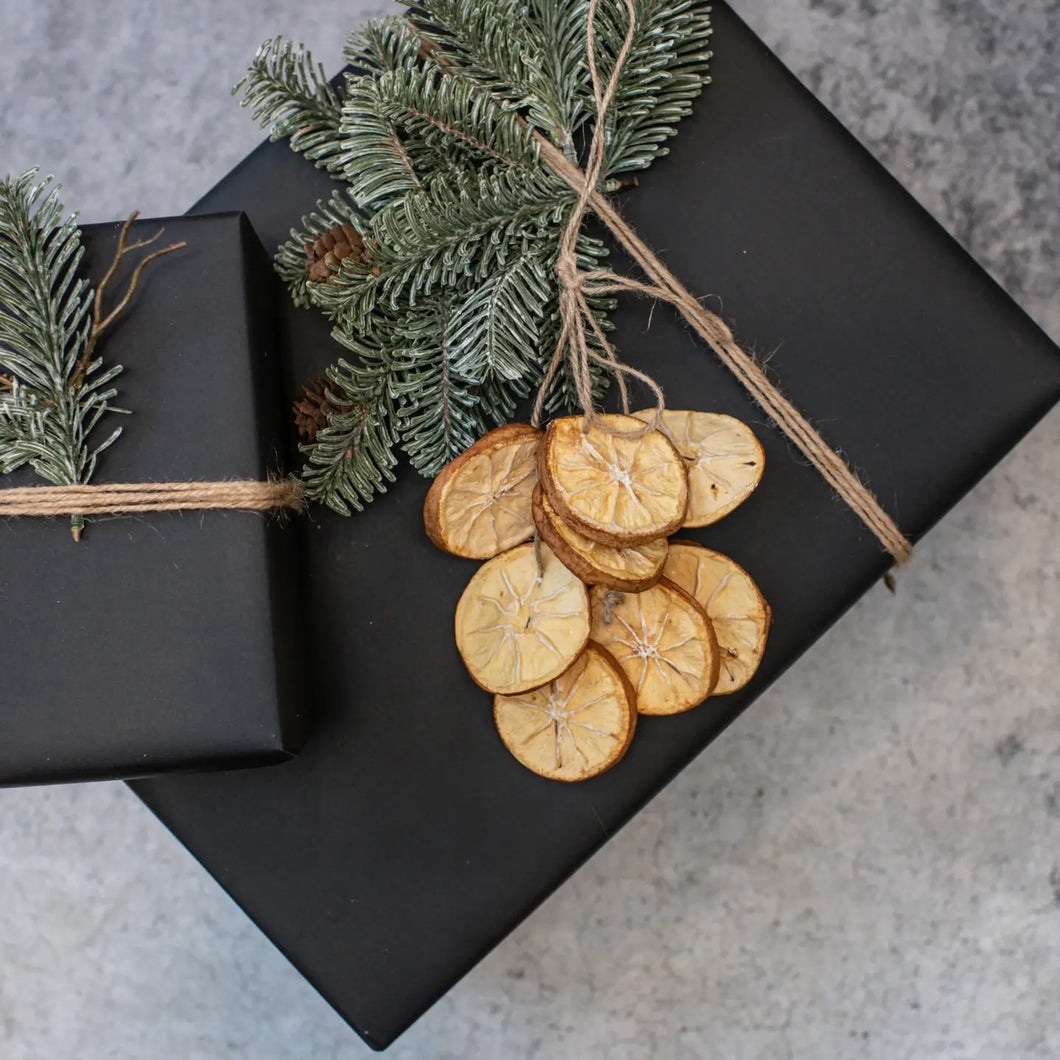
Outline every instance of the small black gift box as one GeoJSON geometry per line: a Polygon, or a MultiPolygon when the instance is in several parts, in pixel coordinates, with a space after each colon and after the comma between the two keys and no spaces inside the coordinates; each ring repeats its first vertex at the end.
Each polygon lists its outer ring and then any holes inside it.
{"type": "MultiPolygon", "coordinates": [[[[570,874],[739,714],[885,572],[891,562],[865,527],[767,423],[737,382],[668,310],[629,302],[616,317],[619,353],[662,383],[672,407],[727,412],[752,423],[766,450],[766,474],[755,496],[722,523],[690,535],[732,556],[753,574],[773,608],[774,624],[761,669],[748,688],[670,719],[642,718],[631,750],[613,771],[580,785],[559,785],[530,774],[505,751],[494,728],[490,700],[468,677],[452,641],[454,606],[477,565],[442,554],[426,540],[420,515],[428,483],[404,467],[390,492],[350,521],[323,512],[306,537],[307,621],[318,726],[299,759],[283,769],[147,780],[133,787],[351,1024],[376,1048],[387,1045],[570,874]]],[[[1060,396],[1060,358],[1048,338],[722,5],[716,9],[714,80],[671,148],[623,205],[624,216],[694,293],[722,293],[725,313],[749,348],[777,352],[770,362],[780,388],[850,460],[909,536],[922,536],[1060,396]]],[[[270,248],[334,186],[328,177],[279,143],[263,146],[201,201],[197,209],[246,207],[270,248]]],[[[292,374],[307,380],[340,354],[321,315],[285,307],[292,374]]]]}
{"type": "MultiPolygon", "coordinates": [[[[68,518],[19,518],[0,521],[0,670],[3,691],[0,785],[142,776],[164,771],[243,766],[281,761],[293,755],[301,740],[296,530],[275,517],[236,511],[101,516],[90,520],[80,544],[73,543],[68,518]]],[[[276,340],[276,284],[260,242],[243,213],[135,222],[129,241],[147,238],[164,226],[166,242],[186,241],[187,247],[146,269],[128,312],[108,331],[98,350],[108,365],[123,364],[116,403],[133,413],[107,421],[123,427],[122,437],[101,455],[93,481],[100,484],[261,479],[283,468],[285,390],[276,340]]],[[[85,276],[97,284],[114,257],[121,225],[101,224],[83,228],[85,276]]],[[[36,485],[38,481],[25,469],[0,480],[0,487],[36,485]]]]}

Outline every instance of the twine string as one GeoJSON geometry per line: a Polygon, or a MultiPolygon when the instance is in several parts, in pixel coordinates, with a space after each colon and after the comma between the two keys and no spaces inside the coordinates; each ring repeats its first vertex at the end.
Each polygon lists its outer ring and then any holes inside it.
{"type": "MultiPolygon", "coordinates": [[[[587,25],[587,56],[597,116],[597,121],[584,172],[572,166],[579,176],[575,188],[579,196],[561,240],[556,269],[560,284],[561,335],[534,404],[531,422],[540,425],[548,390],[565,360],[569,356],[572,380],[584,415],[584,427],[587,431],[598,419],[593,400],[590,362],[600,363],[611,372],[618,383],[623,411],[629,414],[629,398],[626,377],[640,381],[656,396],[658,420],[665,403],[662,390],[650,376],[620,361],[590,307],[577,258],[577,241],[586,212],[592,202],[605,160],[606,118],[634,38],[636,19],[632,0],[626,0],[630,23],[607,85],[602,84],[595,54],[595,19],[597,0],[591,0],[587,25]],[[599,345],[599,352],[590,345],[586,328],[587,324],[599,345]]],[[[654,422],[632,433],[637,436],[658,425],[654,422]]]]}
{"type": "Polygon", "coordinates": [[[0,490],[0,517],[122,514],[151,511],[229,510],[266,511],[277,509],[302,510],[305,504],[303,485],[295,479],[288,478],[269,481],[246,480],[172,483],[94,484],[19,487],[0,490]]]}
{"type": "Polygon", "coordinates": [[[597,116],[585,170],[570,162],[559,148],[539,133],[534,133],[544,163],[579,194],[562,239],[556,269],[560,287],[561,335],[534,403],[532,422],[540,426],[546,395],[566,358],[583,413],[585,431],[599,421],[593,402],[590,362],[606,367],[618,382],[623,410],[629,412],[626,378],[640,380],[656,399],[655,417],[640,431],[628,432],[631,437],[661,426],[665,400],[661,388],[648,375],[620,362],[590,308],[589,296],[631,292],[672,304],[760,406],[838,494],[847,503],[900,565],[912,556],[912,544],[844,460],[769,379],[758,363],[739,346],[731,330],[720,317],[703,307],[623,219],[598,189],[604,161],[608,112],[636,30],[636,12],[632,0],[624,0],[630,25],[606,87],[602,85],[596,61],[594,27],[598,0],[591,0],[587,17],[587,55],[597,116]],[[647,277],[647,283],[606,270],[580,270],[575,246],[585,214],[590,208],[607,226],[647,277]],[[599,345],[599,352],[588,342],[587,324],[599,345]]]}

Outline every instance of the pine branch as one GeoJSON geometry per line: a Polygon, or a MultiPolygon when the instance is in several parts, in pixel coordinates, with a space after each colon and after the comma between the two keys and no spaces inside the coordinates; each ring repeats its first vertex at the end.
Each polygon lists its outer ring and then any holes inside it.
{"type": "Polygon", "coordinates": [[[494,0],[490,3],[469,3],[464,0],[430,0],[426,3],[417,3],[413,0],[400,0],[412,8],[414,17],[422,12],[421,33],[432,45],[431,54],[452,63],[464,75],[487,86],[498,97],[506,100],[515,108],[533,106],[540,77],[533,57],[541,53],[544,43],[533,24],[525,16],[526,8],[524,0],[494,0]]]}
{"type": "Polygon", "coordinates": [[[241,106],[250,108],[253,119],[269,131],[270,139],[278,140],[289,136],[291,147],[322,168],[334,173],[342,170],[341,128],[341,99],[329,82],[321,65],[313,62],[311,53],[302,45],[277,37],[263,42],[244,77],[232,90],[234,95],[243,92],[241,106]]]}
{"type": "MultiPolygon", "coordinates": [[[[692,104],[709,80],[711,23],[709,5],[699,0],[636,0],[637,22],[633,45],[620,77],[610,115],[605,170],[610,177],[647,168],[656,158],[669,152],[665,142],[676,134],[678,122],[691,113],[692,104]]],[[[611,0],[598,6],[596,39],[598,62],[603,79],[609,77],[629,24],[625,5],[611,0]]]]}
{"type": "Polygon", "coordinates": [[[468,377],[484,381],[494,379],[516,381],[533,373],[535,364],[541,357],[541,340],[550,305],[555,296],[552,268],[555,253],[549,248],[529,250],[514,259],[504,268],[493,273],[456,307],[452,317],[450,341],[453,349],[455,368],[468,377]]]}
{"type": "Polygon", "coordinates": [[[373,312],[378,304],[393,312],[441,289],[457,288],[468,281],[482,281],[543,239],[556,243],[556,229],[566,216],[574,196],[569,187],[546,173],[508,167],[499,171],[484,170],[475,177],[435,178],[422,194],[404,197],[380,211],[372,218],[371,267],[363,262],[345,263],[333,282],[313,293],[319,305],[352,328],[371,329],[373,312]]]}
{"type": "Polygon", "coordinates": [[[586,61],[586,23],[589,0],[530,0],[527,16],[539,26],[544,45],[538,59],[541,75],[536,86],[539,107],[528,111],[528,120],[548,136],[575,162],[573,136],[592,113],[592,97],[588,89],[588,71],[586,61]]]}
{"type": "Polygon", "coordinates": [[[358,72],[376,75],[412,66],[426,57],[423,41],[419,32],[407,18],[393,16],[370,20],[365,26],[348,34],[343,53],[345,62],[358,72]]]}
{"type": "Polygon", "coordinates": [[[399,347],[394,350],[392,363],[395,373],[390,392],[398,403],[397,424],[404,450],[415,468],[425,475],[434,475],[451,459],[472,445],[486,429],[472,380],[457,370],[451,345],[452,311],[450,299],[444,295],[403,320],[394,333],[399,347]]]}
{"type": "Polygon", "coordinates": [[[0,474],[7,474],[19,469],[29,461],[31,454],[24,443],[28,432],[24,424],[24,417],[35,402],[31,394],[19,394],[19,383],[13,377],[3,376],[0,392],[0,474]]]}
{"type": "Polygon", "coordinates": [[[337,132],[340,160],[336,163],[353,188],[355,198],[364,209],[397,194],[419,189],[420,184],[411,154],[394,124],[380,112],[376,79],[390,72],[420,65],[425,57],[421,35],[406,18],[388,17],[370,21],[362,29],[349,33],[344,48],[344,60],[355,69],[347,75],[345,96],[337,132]]]}
{"type": "Polygon", "coordinates": [[[515,418],[521,403],[527,399],[531,392],[531,376],[513,380],[488,379],[479,385],[477,389],[482,407],[484,420],[492,425],[501,425],[511,422],[515,418]]]}
{"type": "Polygon", "coordinates": [[[368,76],[349,78],[347,96],[343,106],[341,123],[343,174],[349,182],[351,194],[362,207],[369,208],[409,193],[422,191],[423,183],[417,174],[411,153],[396,125],[388,115],[380,90],[380,79],[368,76]]]}
{"type": "Polygon", "coordinates": [[[592,111],[592,99],[585,60],[588,0],[505,0],[492,4],[470,4],[455,0],[434,0],[428,6],[422,32],[431,43],[431,49],[455,77],[468,79],[485,87],[509,109],[519,110],[528,123],[556,142],[574,160],[572,136],[592,111]]]}
{"type": "Polygon", "coordinates": [[[378,493],[383,493],[394,479],[393,469],[396,465],[393,403],[390,394],[394,371],[379,348],[367,345],[356,336],[336,330],[333,337],[358,357],[361,363],[357,366],[342,358],[327,371],[327,378],[332,386],[331,397],[344,410],[330,416],[326,427],[318,433],[314,442],[299,447],[307,459],[302,474],[308,500],[325,504],[344,516],[360,510],[378,493]]]}
{"type": "Polygon", "coordinates": [[[377,209],[394,199],[425,189],[425,176],[471,174],[478,165],[539,167],[537,144],[519,117],[502,108],[495,98],[481,85],[449,75],[434,59],[416,60],[412,65],[388,70],[377,76],[350,77],[342,119],[344,174],[358,203],[365,209],[377,209]]]}
{"type": "Polygon", "coordinates": [[[91,477],[98,454],[117,438],[120,428],[94,448],[88,439],[117,392],[108,386],[121,370],[119,366],[101,372],[98,360],[86,365],[81,380],[77,379],[80,360],[90,335],[92,294],[87,281],[76,276],[83,254],[79,231],[72,218],[63,219],[63,208],[51,177],[35,185],[36,169],[0,182],[0,364],[13,379],[0,404],[5,442],[0,460],[0,470],[7,471],[28,463],[44,480],[61,485],[83,483],[91,477]]]}
{"type": "Polygon", "coordinates": [[[383,116],[416,141],[439,156],[451,156],[471,164],[487,163],[539,168],[539,152],[532,136],[516,114],[502,107],[491,93],[471,80],[454,76],[434,60],[421,65],[389,71],[375,79],[379,109],[383,116]]]}

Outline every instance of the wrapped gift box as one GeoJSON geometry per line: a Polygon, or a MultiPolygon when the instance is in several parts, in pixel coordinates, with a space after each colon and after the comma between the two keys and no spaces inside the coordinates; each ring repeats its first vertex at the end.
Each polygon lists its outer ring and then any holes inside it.
{"type": "MultiPolygon", "coordinates": [[[[674,718],[642,720],[627,758],[604,777],[573,787],[529,774],[503,749],[493,727],[490,699],[466,675],[452,641],[453,606],[477,565],[441,554],[425,539],[419,513],[428,484],[405,467],[389,494],[349,521],[319,511],[306,537],[308,643],[318,727],[300,759],[283,769],[148,780],[133,787],[359,1033],[376,1048],[393,1040],[696,755],[881,576],[890,563],[868,531],[766,422],[737,384],[667,310],[630,302],[619,315],[618,349],[664,384],[671,406],[728,412],[751,422],[767,449],[766,475],[755,496],[725,521],[693,536],[731,555],[754,575],[773,608],[774,628],[760,673],[747,689],[674,718]]],[[[720,293],[726,315],[748,346],[766,354],[781,387],[848,457],[910,536],[919,537],[1008,450],[1060,395],[1060,356],[1047,338],[727,9],[717,7],[714,81],[672,147],[623,204],[624,215],[695,293],[720,293]]],[[[197,205],[196,210],[246,208],[270,247],[332,187],[330,179],[280,144],[264,145],[197,205]]],[[[292,374],[309,379],[338,354],[318,313],[284,310],[292,374]]]]}
{"type": "MultiPolygon", "coordinates": [[[[0,785],[142,776],[162,771],[244,766],[286,760],[299,747],[303,720],[297,611],[298,571],[297,530],[273,517],[241,512],[163,513],[90,519],[81,544],[74,544],[66,519],[12,519],[0,523],[0,653],[3,735],[0,745],[0,785]]],[[[137,221],[129,241],[165,230],[165,240],[189,244],[148,268],[128,310],[99,346],[107,364],[123,364],[117,403],[134,414],[110,419],[125,428],[119,440],[101,455],[94,480],[102,483],[260,478],[283,468],[287,418],[274,319],[279,290],[260,242],[243,214],[137,221]]],[[[97,282],[113,259],[120,225],[100,224],[84,228],[86,275],[97,282]]],[[[0,486],[38,484],[31,472],[21,471],[0,481],[0,486]]],[[[126,263],[117,279],[120,292],[132,266],[126,263]]]]}

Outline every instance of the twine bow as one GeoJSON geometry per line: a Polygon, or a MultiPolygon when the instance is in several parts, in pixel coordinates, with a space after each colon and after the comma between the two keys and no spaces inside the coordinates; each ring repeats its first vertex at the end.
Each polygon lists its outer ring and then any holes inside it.
{"type": "Polygon", "coordinates": [[[602,84],[595,57],[595,19],[598,0],[590,0],[587,21],[587,57],[597,115],[585,170],[570,162],[559,148],[539,133],[534,133],[544,163],[579,194],[562,239],[556,269],[560,287],[561,335],[534,404],[533,424],[540,425],[546,393],[566,358],[585,417],[585,430],[598,421],[592,394],[590,361],[604,365],[617,380],[623,412],[630,411],[626,378],[639,380],[656,398],[656,416],[643,430],[659,426],[665,401],[661,388],[648,375],[620,362],[590,308],[588,297],[630,291],[671,303],[745,388],[751,396],[858,516],[900,565],[912,556],[912,545],[866,486],[739,345],[724,320],[702,306],[619,215],[598,188],[604,162],[607,114],[634,37],[637,19],[633,0],[624,0],[629,16],[629,28],[606,87],[602,84]],[[606,225],[648,278],[647,283],[606,270],[580,270],[575,247],[584,217],[590,208],[606,225]],[[597,351],[589,341],[590,330],[600,347],[597,351]]]}

